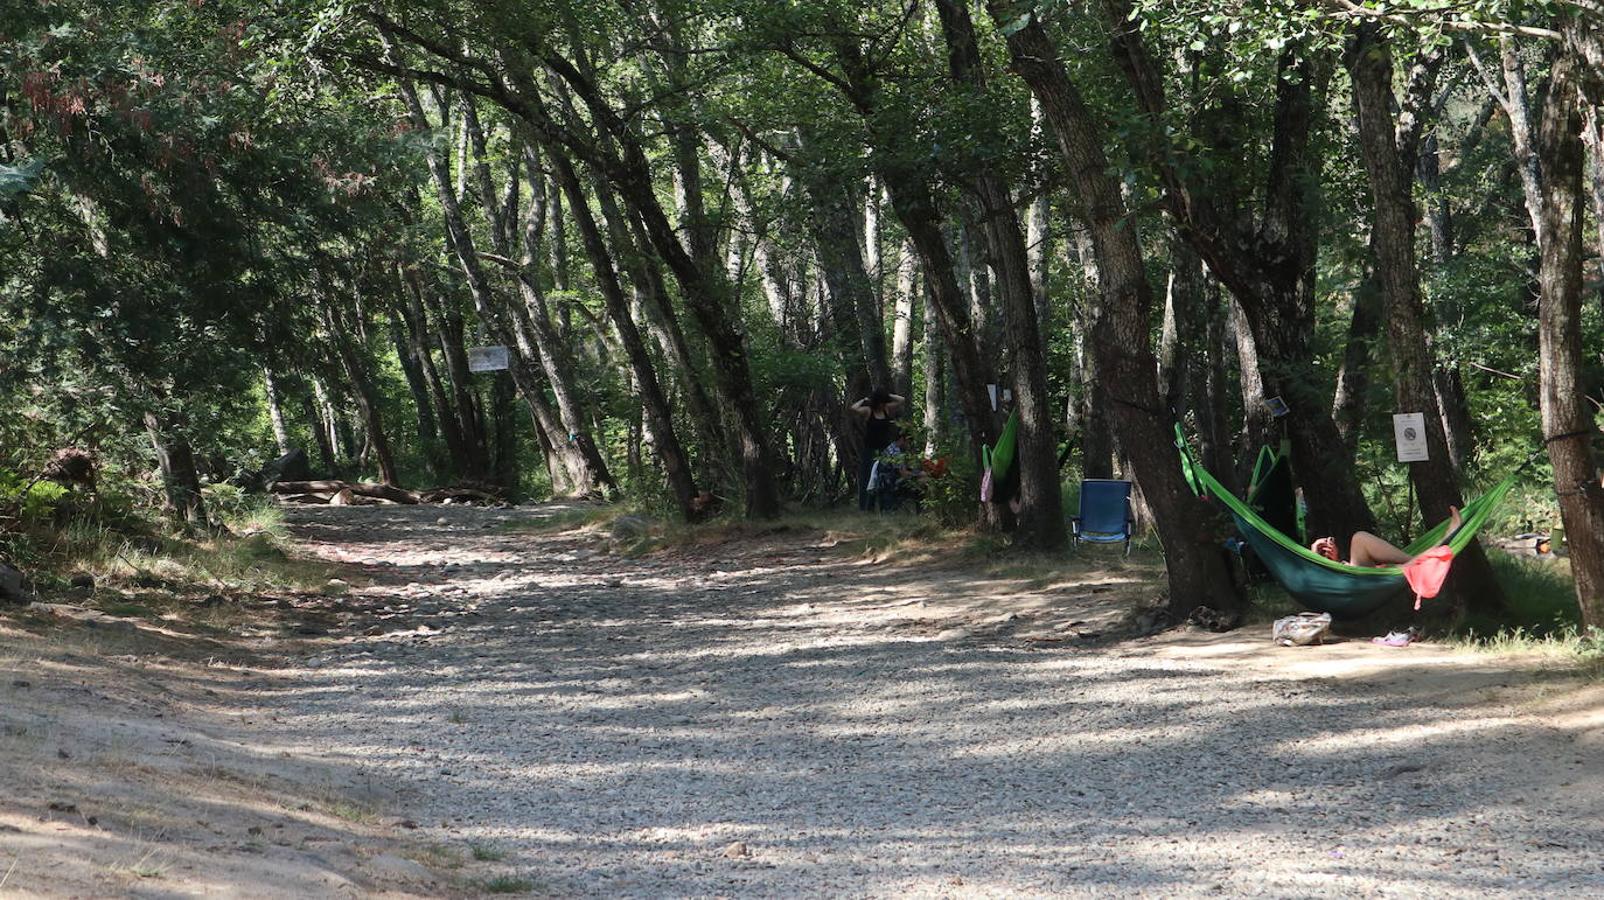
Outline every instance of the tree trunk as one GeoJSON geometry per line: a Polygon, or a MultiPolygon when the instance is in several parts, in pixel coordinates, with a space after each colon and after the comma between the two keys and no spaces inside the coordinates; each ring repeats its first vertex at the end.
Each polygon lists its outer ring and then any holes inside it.
{"type": "Polygon", "coordinates": [[[715,380],[721,396],[736,425],[745,493],[745,513],[748,518],[772,518],[780,513],[780,503],[767,432],[753,386],[745,339],[738,323],[732,319],[725,281],[711,270],[698,264],[684,248],[657,200],[642,150],[630,144],[629,155],[640,162],[628,168],[631,174],[621,180],[619,171],[608,173],[625,201],[641,216],[648,239],[681,285],[681,293],[713,349],[712,358],[715,380]]]}
{"type": "Polygon", "coordinates": [[[1092,347],[1101,309],[1096,256],[1089,233],[1082,227],[1073,230],[1071,242],[1082,276],[1078,297],[1070,312],[1070,322],[1075,352],[1076,395],[1070,398],[1066,415],[1067,429],[1074,441],[1077,436],[1081,451],[1081,476],[1086,479],[1108,479],[1113,477],[1114,442],[1106,394],[1101,391],[1092,347]]]}
{"type": "Polygon", "coordinates": [[[889,389],[893,382],[877,299],[862,257],[855,224],[857,202],[848,189],[852,182],[804,163],[800,173],[813,202],[809,220],[820,265],[833,302],[854,311],[865,364],[875,387],[889,389]]]}
{"type": "Polygon", "coordinates": [[[1589,181],[1589,190],[1597,233],[1595,250],[1596,270],[1600,314],[1604,317],[1604,109],[1591,105],[1586,112],[1584,134],[1591,162],[1591,177],[1589,181]]]}
{"type": "Polygon", "coordinates": [[[341,432],[338,412],[321,377],[314,375],[312,383],[318,421],[330,449],[330,457],[335,466],[349,458],[350,450],[348,442],[344,440],[341,432]]]}
{"type": "MultiPolygon", "coordinates": [[[[1052,423],[1056,413],[1047,388],[1046,354],[1038,327],[1031,261],[1023,229],[1013,206],[1011,191],[994,169],[984,167],[972,177],[984,216],[982,230],[997,272],[997,289],[1002,298],[1012,358],[1014,403],[1019,416],[1015,461],[1020,482],[1016,545],[1049,551],[1066,545],[1068,538],[1057,471],[1057,444],[1052,423]]],[[[949,50],[949,67],[954,80],[967,87],[978,101],[988,95],[978,43],[967,6],[958,0],[935,0],[949,50]]]]}
{"type": "MultiPolygon", "coordinates": [[[[425,143],[425,160],[435,185],[448,235],[448,241],[465,275],[476,309],[485,325],[498,340],[519,350],[510,370],[538,426],[545,431],[553,451],[559,454],[569,477],[565,492],[575,495],[589,495],[602,486],[614,487],[593,444],[587,447],[569,438],[578,436],[557,422],[545,398],[543,386],[529,369],[530,343],[525,320],[516,305],[511,305],[512,323],[506,321],[481,265],[472,236],[467,228],[451,186],[449,171],[433,144],[425,143]]],[[[429,123],[410,80],[402,77],[398,82],[414,126],[427,131],[429,123]]],[[[388,58],[392,65],[400,65],[399,53],[387,34],[382,34],[388,58]]]]}
{"type": "Polygon", "coordinates": [[[1516,166],[1534,238],[1540,247],[1543,239],[1542,197],[1543,191],[1538,158],[1534,145],[1534,133],[1530,112],[1525,67],[1519,51],[1520,47],[1512,36],[1504,35],[1498,38],[1501,78],[1483,70],[1488,86],[1504,110],[1507,118],[1516,166]]]}
{"type": "MultiPolygon", "coordinates": [[[[1352,306],[1341,366],[1338,372],[1332,413],[1350,463],[1355,459],[1360,433],[1365,417],[1370,371],[1375,362],[1372,346],[1378,334],[1382,317],[1382,295],[1372,263],[1368,263],[1351,300],[1352,306]]],[[[1372,232],[1367,259],[1373,261],[1376,257],[1376,234],[1372,232]]]]}
{"type": "Polygon", "coordinates": [[[1206,369],[1201,401],[1194,406],[1197,412],[1200,456],[1203,463],[1229,489],[1236,491],[1234,450],[1228,413],[1231,384],[1227,374],[1226,355],[1236,352],[1234,341],[1228,346],[1229,303],[1216,281],[1205,276],[1204,294],[1207,320],[1206,331],[1206,369]]]}
{"type": "Polygon", "coordinates": [[[441,414],[440,423],[453,459],[453,469],[458,475],[474,480],[487,478],[489,470],[484,428],[468,365],[462,322],[449,300],[425,291],[416,268],[408,267],[403,270],[415,353],[423,363],[424,370],[431,373],[431,387],[441,414]],[[427,344],[431,318],[447,376],[442,380],[427,344]],[[450,383],[449,395],[445,389],[447,379],[450,383]]]}
{"type": "MultiPolygon", "coordinates": [[[[1583,379],[1585,361],[1582,342],[1583,172],[1582,117],[1578,94],[1579,80],[1586,77],[1571,43],[1555,61],[1538,141],[1545,178],[1541,232],[1543,236],[1539,274],[1541,297],[1539,327],[1543,430],[1554,475],[1583,627],[1604,628],[1604,490],[1591,442],[1599,434],[1587,401],[1583,379]]],[[[1563,18],[1568,44],[1587,34],[1587,25],[1572,13],[1563,18]]]]}
{"type": "Polygon", "coordinates": [[[591,211],[581,184],[571,164],[564,156],[554,152],[550,156],[556,178],[566,196],[609,316],[618,334],[629,362],[630,371],[642,402],[647,428],[650,432],[654,450],[663,464],[663,472],[684,518],[688,521],[694,517],[693,501],[697,494],[690,464],[674,428],[671,408],[659,381],[649,353],[630,311],[629,303],[618,280],[614,263],[591,211]]]}
{"type": "Polygon", "coordinates": [[[884,249],[882,237],[880,212],[881,190],[877,181],[871,176],[867,181],[864,197],[864,211],[862,227],[865,267],[871,286],[870,290],[874,310],[883,315],[884,301],[884,249]]]}
{"type": "Polygon", "coordinates": [[[491,405],[495,436],[492,474],[495,484],[507,492],[508,497],[514,496],[519,484],[518,443],[518,428],[514,411],[516,396],[516,386],[509,372],[494,372],[491,390],[491,405]]]}
{"type": "Polygon", "coordinates": [[[1172,231],[1169,241],[1171,268],[1166,292],[1159,353],[1158,386],[1165,407],[1173,412],[1178,420],[1185,418],[1201,360],[1197,357],[1198,339],[1206,333],[1206,323],[1203,317],[1203,294],[1205,275],[1201,262],[1182,237],[1172,231]]]}
{"type": "MultiPolygon", "coordinates": [[[[1034,296],[1038,328],[1043,336],[1051,334],[1052,318],[1049,278],[1049,263],[1053,238],[1050,219],[1051,205],[1046,185],[1047,179],[1039,173],[1031,188],[1037,192],[1028,209],[1026,242],[1029,259],[1032,290],[1034,296]]],[[[1033,131],[1045,128],[1039,102],[1032,97],[1031,104],[1033,131]]]]}
{"type": "MultiPolygon", "coordinates": [[[[922,333],[923,355],[923,425],[925,432],[925,455],[932,457],[939,453],[943,442],[945,412],[944,393],[944,357],[934,303],[925,302],[923,306],[923,326],[922,333]]],[[[904,253],[911,253],[911,247],[905,246],[904,253]]]]}
{"type": "MultiPolygon", "coordinates": [[[[544,200],[528,204],[522,225],[522,259],[515,278],[523,305],[509,309],[512,328],[519,340],[521,352],[528,356],[531,348],[539,362],[557,404],[557,411],[569,442],[584,460],[587,476],[595,479],[595,483],[617,489],[582,411],[572,375],[574,365],[562,338],[552,326],[546,299],[534,270],[541,256],[541,235],[549,226],[554,246],[563,240],[561,195],[544,191],[538,158],[528,149],[525,154],[532,196],[544,200]]],[[[484,134],[471,97],[464,97],[465,121],[474,155],[474,167],[482,196],[495,197],[484,134]]],[[[495,251],[505,259],[513,256],[511,240],[516,223],[501,219],[502,209],[492,203],[483,204],[495,251]]],[[[567,265],[567,247],[560,252],[564,270],[567,265]]],[[[509,177],[517,180],[519,169],[515,165],[509,177]]]]}
{"type": "MultiPolygon", "coordinates": [[[[1156,141],[1148,150],[1164,184],[1166,206],[1211,271],[1241,303],[1253,334],[1266,394],[1281,397],[1290,411],[1283,420],[1308,508],[1308,527],[1317,533],[1346,534],[1372,527],[1373,519],[1331,413],[1331,390],[1315,365],[1312,343],[1315,320],[1315,268],[1321,217],[1320,176],[1324,156],[1314,138],[1322,96],[1332,74],[1330,53],[1297,41],[1282,49],[1277,66],[1272,136],[1262,199],[1249,204],[1232,179],[1199,180],[1173,163],[1178,156],[1156,141]],[[1242,211],[1261,207],[1257,220],[1242,211]]],[[[1132,19],[1129,0],[1105,0],[1113,28],[1115,56],[1135,92],[1144,113],[1156,126],[1167,118],[1163,79],[1132,19]]],[[[1242,136],[1228,128],[1213,138],[1226,147],[1242,136]]]]}
{"type": "Polygon", "coordinates": [[[714,461],[725,458],[726,439],[720,428],[720,419],[700,376],[684,333],[680,327],[659,268],[646,251],[647,242],[626,220],[608,184],[598,176],[592,181],[593,193],[607,226],[615,257],[630,278],[636,305],[648,330],[677,377],[701,447],[701,481],[710,485],[714,461]]]}
{"type": "MultiPolygon", "coordinates": [[[[547,113],[531,108],[524,111],[535,116],[531,123],[549,132],[554,139],[567,138],[566,146],[578,152],[615,186],[620,198],[639,216],[649,241],[682,288],[681,293],[715,351],[712,356],[714,374],[722,399],[736,427],[745,493],[745,512],[748,518],[772,518],[780,513],[780,502],[766,424],[753,385],[745,337],[738,321],[733,320],[729,284],[717,261],[686,250],[657,197],[649,160],[637,137],[589,79],[566,59],[550,52],[542,60],[578,94],[594,120],[609,135],[614,146],[603,153],[557,129],[547,113]]],[[[705,216],[692,215],[688,223],[694,250],[704,242],[705,216]]],[[[539,103],[527,90],[523,93],[526,104],[539,103]]],[[[681,175],[691,161],[680,159],[681,175]]]]}
{"type": "Polygon", "coordinates": [[[427,320],[420,297],[409,286],[398,264],[397,272],[403,295],[394,304],[395,314],[402,324],[405,352],[420,375],[434,412],[432,419],[444,443],[448,458],[443,465],[437,458],[438,446],[431,448],[432,467],[436,476],[444,476],[448,473],[460,476],[466,474],[470,467],[467,449],[461,428],[461,422],[449,399],[428,345],[427,320]]]}
{"type": "Polygon", "coordinates": [[[910,397],[912,393],[913,322],[920,306],[912,248],[905,243],[902,248],[897,274],[893,329],[891,390],[905,397],[910,397]]]}
{"type": "Polygon", "coordinates": [[[343,310],[339,308],[333,297],[323,296],[323,315],[338,357],[352,388],[354,398],[379,469],[381,483],[392,486],[399,486],[399,477],[391,447],[379,411],[377,394],[363,358],[359,353],[343,310]]]}
{"type": "Polygon", "coordinates": [[[283,410],[278,384],[270,366],[263,366],[264,389],[269,416],[276,447],[280,456],[290,453],[293,448],[283,410]]]}
{"type": "Polygon", "coordinates": [[[176,415],[147,411],[142,418],[157,458],[164,487],[164,511],[179,528],[208,530],[212,527],[205,506],[191,446],[180,425],[176,415]]]}
{"type": "MultiPolygon", "coordinates": [[[[1392,59],[1388,46],[1373,26],[1363,26],[1347,52],[1362,154],[1371,185],[1375,277],[1384,304],[1397,405],[1403,412],[1424,412],[1429,459],[1409,464],[1410,475],[1426,523],[1448,518],[1450,507],[1460,507],[1463,500],[1443,429],[1443,415],[1436,398],[1433,362],[1415,257],[1415,208],[1411,196],[1412,162],[1406,164],[1397,144],[1393,116],[1392,59]]],[[[1442,599],[1481,614],[1495,616],[1503,612],[1507,600],[1479,543],[1473,541],[1456,559],[1442,599]]]]}
{"type": "Polygon", "coordinates": [[[436,421],[425,375],[418,360],[411,352],[407,336],[399,317],[392,312],[388,317],[388,328],[397,359],[403,371],[413,401],[419,443],[432,472],[437,469],[437,448],[439,437],[436,421]]]}
{"type": "Polygon", "coordinates": [[[323,470],[332,477],[335,472],[336,461],[327,428],[321,413],[320,395],[316,395],[313,391],[302,392],[303,417],[316,445],[323,470]]]}
{"type": "Polygon", "coordinates": [[[1170,614],[1177,620],[1201,604],[1235,613],[1243,606],[1215,537],[1210,532],[1207,508],[1186,486],[1173,440],[1173,422],[1159,404],[1150,332],[1153,297],[1143,264],[1136,220],[1130,216],[1103,150],[1104,135],[1061,62],[1061,55],[1034,14],[1021,25],[1016,7],[1006,0],[993,0],[988,6],[999,27],[1014,30],[1006,36],[1013,68],[1029,85],[1054,133],[1070,179],[1079,217],[1091,233],[1104,309],[1097,322],[1094,349],[1100,381],[1113,402],[1113,414],[1121,446],[1130,454],[1135,476],[1153,513],[1166,556],[1170,614]]]}
{"type": "Polygon", "coordinates": [[[1268,399],[1261,372],[1257,347],[1249,323],[1240,303],[1233,297],[1225,301],[1229,308],[1228,316],[1238,365],[1238,381],[1243,418],[1235,453],[1234,473],[1236,484],[1245,484],[1254,461],[1261,448],[1276,442],[1275,419],[1267,403],[1268,399]]]}

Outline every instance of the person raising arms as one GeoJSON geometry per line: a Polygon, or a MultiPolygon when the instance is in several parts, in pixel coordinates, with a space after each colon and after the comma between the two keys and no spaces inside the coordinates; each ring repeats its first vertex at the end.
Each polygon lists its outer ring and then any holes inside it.
{"type": "Polygon", "coordinates": [[[869,478],[876,457],[890,445],[895,436],[893,420],[906,404],[906,399],[883,388],[875,388],[870,394],[852,405],[851,410],[860,418],[865,419],[864,448],[860,456],[858,487],[860,511],[868,511],[871,506],[872,493],[870,489],[869,478]]]}

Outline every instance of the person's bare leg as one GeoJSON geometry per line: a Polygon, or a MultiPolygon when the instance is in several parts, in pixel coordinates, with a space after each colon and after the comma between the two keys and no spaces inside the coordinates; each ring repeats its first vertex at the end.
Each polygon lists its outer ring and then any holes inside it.
{"type": "Polygon", "coordinates": [[[1412,557],[1375,535],[1361,530],[1353,535],[1350,546],[1350,565],[1366,567],[1396,565],[1408,562],[1412,557]]]}

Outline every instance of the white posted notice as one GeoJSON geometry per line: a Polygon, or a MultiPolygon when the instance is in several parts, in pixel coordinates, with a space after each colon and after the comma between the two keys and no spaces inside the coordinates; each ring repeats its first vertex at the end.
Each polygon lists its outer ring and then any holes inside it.
{"type": "Polygon", "coordinates": [[[468,348],[468,360],[470,372],[477,373],[499,371],[509,369],[508,347],[497,345],[495,346],[472,347],[468,348]]]}
{"type": "Polygon", "coordinates": [[[1393,416],[1397,457],[1400,462],[1427,461],[1429,458],[1424,413],[1401,413],[1393,416]]]}

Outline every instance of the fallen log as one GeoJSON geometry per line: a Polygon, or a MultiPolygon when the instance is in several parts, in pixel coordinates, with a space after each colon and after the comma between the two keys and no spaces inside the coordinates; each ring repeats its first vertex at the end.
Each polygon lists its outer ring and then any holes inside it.
{"type": "Polygon", "coordinates": [[[468,487],[448,487],[423,491],[420,497],[424,503],[467,503],[487,505],[496,505],[504,502],[502,498],[486,491],[468,487]]]}
{"type": "Polygon", "coordinates": [[[330,503],[334,495],[323,493],[299,493],[295,494],[276,494],[281,502],[314,505],[324,505],[330,503]]]}
{"type": "Polygon", "coordinates": [[[347,489],[354,495],[392,501],[397,504],[414,505],[420,503],[420,498],[416,493],[385,484],[361,482],[346,482],[334,480],[318,480],[314,481],[280,481],[271,486],[270,491],[275,494],[326,494],[332,497],[347,489]]]}

